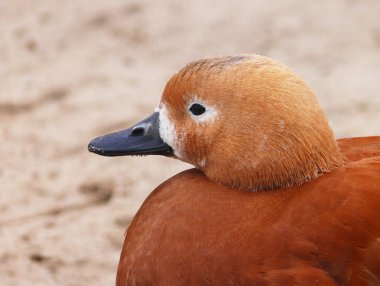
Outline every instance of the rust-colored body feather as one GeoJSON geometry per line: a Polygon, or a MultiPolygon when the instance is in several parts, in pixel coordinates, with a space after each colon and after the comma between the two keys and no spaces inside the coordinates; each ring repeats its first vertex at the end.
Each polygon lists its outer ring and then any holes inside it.
{"type": "Polygon", "coordinates": [[[202,172],[194,169],[183,172],[163,183],[147,198],[128,230],[120,260],[116,285],[304,285],[350,285],[354,286],[369,285],[380,285],[380,137],[340,140],[339,144],[348,161],[344,166],[301,186],[270,191],[246,192],[220,186],[208,180],[202,172]]]}

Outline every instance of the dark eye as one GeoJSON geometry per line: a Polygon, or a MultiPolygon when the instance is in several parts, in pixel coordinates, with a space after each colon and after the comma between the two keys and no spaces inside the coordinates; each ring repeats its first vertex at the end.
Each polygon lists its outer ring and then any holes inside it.
{"type": "Polygon", "coordinates": [[[205,107],[198,103],[195,103],[191,105],[189,109],[192,114],[196,116],[198,116],[202,114],[206,111],[205,107]]]}

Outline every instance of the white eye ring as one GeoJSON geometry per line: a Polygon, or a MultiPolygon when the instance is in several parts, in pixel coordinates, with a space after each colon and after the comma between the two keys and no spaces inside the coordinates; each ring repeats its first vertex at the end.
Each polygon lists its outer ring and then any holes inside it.
{"type": "Polygon", "coordinates": [[[189,113],[194,120],[198,122],[212,121],[215,120],[218,114],[217,110],[213,106],[207,105],[199,101],[193,101],[188,105],[187,109],[189,113]]]}

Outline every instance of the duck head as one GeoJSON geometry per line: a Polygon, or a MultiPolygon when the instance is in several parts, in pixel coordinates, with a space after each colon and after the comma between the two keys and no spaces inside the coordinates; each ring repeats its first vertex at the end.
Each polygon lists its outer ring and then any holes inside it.
{"type": "Polygon", "coordinates": [[[89,151],[108,156],[156,154],[175,157],[191,164],[202,170],[209,179],[223,185],[246,190],[261,190],[296,186],[317,177],[324,172],[328,172],[342,165],[343,159],[324,114],[320,107],[314,94],[305,82],[284,65],[266,57],[254,55],[238,55],[199,60],[189,64],[182,69],[169,80],[165,88],[158,108],[154,114],[131,128],[94,139],[89,145],[89,151]]]}

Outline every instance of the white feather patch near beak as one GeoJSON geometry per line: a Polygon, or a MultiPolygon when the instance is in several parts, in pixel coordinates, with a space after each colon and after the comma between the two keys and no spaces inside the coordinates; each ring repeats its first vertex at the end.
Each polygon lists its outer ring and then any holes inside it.
{"type": "Polygon", "coordinates": [[[171,121],[168,115],[168,111],[165,105],[161,103],[161,107],[159,109],[159,132],[161,139],[173,149],[173,150],[174,155],[181,159],[181,149],[179,145],[178,134],[173,123],[171,121]]]}

